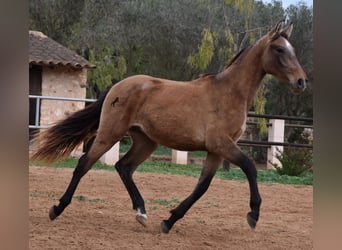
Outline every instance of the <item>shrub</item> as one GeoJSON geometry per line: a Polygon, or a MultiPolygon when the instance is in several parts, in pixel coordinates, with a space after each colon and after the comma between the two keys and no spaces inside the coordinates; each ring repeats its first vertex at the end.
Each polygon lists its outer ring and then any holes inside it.
{"type": "Polygon", "coordinates": [[[282,165],[282,167],[281,167],[276,164],[272,164],[276,169],[277,173],[281,175],[298,176],[307,171],[312,169],[312,150],[299,148],[293,148],[289,147],[284,149],[285,150],[281,153],[280,151],[276,158],[279,160],[282,165]]]}

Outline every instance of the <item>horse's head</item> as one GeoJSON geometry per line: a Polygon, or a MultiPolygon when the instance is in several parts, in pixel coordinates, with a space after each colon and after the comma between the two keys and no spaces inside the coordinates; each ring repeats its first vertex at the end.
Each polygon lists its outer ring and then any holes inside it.
{"type": "Polygon", "coordinates": [[[293,92],[298,93],[303,92],[306,87],[307,79],[306,75],[304,71],[298,61],[294,49],[288,40],[291,34],[293,27],[293,23],[283,28],[283,22],[279,22],[265,37],[267,41],[262,60],[263,67],[266,73],[272,74],[280,80],[289,83],[290,86],[293,92]]]}

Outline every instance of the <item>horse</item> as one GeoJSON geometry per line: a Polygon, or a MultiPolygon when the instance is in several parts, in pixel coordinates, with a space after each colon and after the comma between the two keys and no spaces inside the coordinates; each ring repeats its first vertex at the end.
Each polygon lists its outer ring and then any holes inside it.
{"type": "Polygon", "coordinates": [[[126,188],[131,199],[133,208],[136,212],[136,220],[144,226],[148,225],[144,200],[132,177],[135,170],[160,145],[179,150],[190,151],[200,150],[208,153],[196,186],[190,195],[175,208],[171,210],[169,218],[160,223],[160,232],[167,234],[178,220],[182,218],[193,205],[207,190],[218,168],[224,159],[240,167],[247,177],[250,193],[249,205],[251,210],[247,213],[247,223],[254,230],[259,218],[260,208],[262,200],[258,188],[256,166],[238,147],[237,142],[245,130],[247,113],[266,73],[271,74],[288,85],[295,95],[304,91],[308,81],[305,73],[298,61],[293,47],[288,40],[293,28],[293,23],[287,24],[281,21],[253,44],[239,52],[221,73],[206,75],[190,81],[176,81],[158,78],[146,75],[138,75],[127,77],[113,86],[94,103],[62,120],[46,130],[39,133],[35,138],[37,148],[31,157],[32,160],[42,160],[52,162],[69,156],[71,152],[87,138],[96,137],[91,147],[79,159],[67,189],[59,200],[59,204],[52,206],[49,212],[50,221],[56,219],[71,202],[74,193],[81,179],[98,159],[125,135],[129,134],[133,142],[131,148],[115,165],[117,171],[126,188]]]}

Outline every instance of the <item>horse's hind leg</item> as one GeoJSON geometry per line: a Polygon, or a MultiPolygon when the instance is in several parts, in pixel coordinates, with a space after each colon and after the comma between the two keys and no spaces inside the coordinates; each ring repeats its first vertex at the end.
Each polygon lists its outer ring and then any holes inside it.
{"type": "Polygon", "coordinates": [[[58,206],[54,206],[50,209],[49,216],[52,221],[61,214],[67,206],[71,203],[72,197],[81,179],[89,170],[96,161],[107,151],[115,144],[116,140],[103,140],[97,136],[93,144],[88,152],[81,156],[75,169],[71,180],[64,195],[60,198],[58,206]]]}
{"type": "Polygon", "coordinates": [[[147,219],[144,201],[140,193],[133,180],[132,176],[138,165],[148,158],[153,151],[157,148],[157,143],[153,141],[138,127],[132,127],[129,131],[133,141],[133,145],[129,151],[122,159],[117,162],[115,166],[129,194],[132,201],[133,207],[137,212],[136,218],[138,222],[145,226],[146,226],[146,219],[147,219]]]}
{"type": "Polygon", "coordinates": [[[164,220],[161,222],[160,229],[162,233],[168,233],[176,221],[182,218],[185,214],[191,207],[207,190],[218,168],[222,162],[222,158],[220,156],[208,153],[206,160],[205,165],[202,170],[198,183],[191,195],[189,196],[176,207],[175,209],[171,210],[171,215],[168,220],[164,220]]]}

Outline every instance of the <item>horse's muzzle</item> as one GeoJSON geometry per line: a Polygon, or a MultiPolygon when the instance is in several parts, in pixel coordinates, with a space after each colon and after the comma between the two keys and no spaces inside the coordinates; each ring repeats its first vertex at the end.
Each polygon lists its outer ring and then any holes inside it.
{"type": "Polygon", "coordinates": [[[291,88],[294,93],[298,93],[298,94],[303,92],[306,88],[308,80],[303,78],[299,78],[296,83],[291,84],[291,88]]]}

